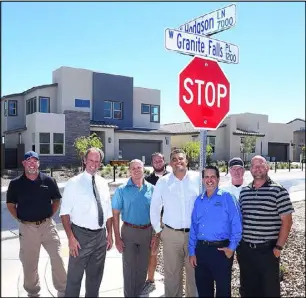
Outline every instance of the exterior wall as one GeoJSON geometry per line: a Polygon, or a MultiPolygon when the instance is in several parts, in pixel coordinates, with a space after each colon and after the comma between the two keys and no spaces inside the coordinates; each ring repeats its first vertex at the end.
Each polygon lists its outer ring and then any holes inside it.
{"type": "Polygon", "coordinates": [[[93,98],[92,89],[93,84],[92,79],[93,74],[90,70],[65,67],[61,67],[53,72],[53,83],[58,83],[57,92],[57,113],[62,113],[66,110],[85,112],[89,112],[91,115],[92,107],[92,96],[93,98]],[[81,99],[90,101],[90,107],[75,107],[75,99],[81,99]]]}
{"type": "Polygon", "coordinates": [[[293,161],[300,161],[300,156],[302,153],[302,147],[305,146],[306,143],[305,138],[305,130],[301,130],[299,131],[295,131],[294,134],[293,138],[293,142],[295,145],[293,148],[293,161]]]}
{"type": "Polygon", "coordinates": [[[134,87],[134,95],[133,99],[134,103],[133,108],[133,126],[139,128],[159,129],[160,127],[160,123],[158,123],[150,122],[150,114],[141,114],[141,104],[145,104],[158,105],[161,109],[160,104],[160,90],[150,89],[144,88],[134,87]]]}
{"type": "Polygon", "coordinates": [[[93,73],[93,111],[92,120],[99,121],[105,121],[105,125],[106,124],[116,125],[121,128],[133,128],[133,78],[124,76],[115,75],[100,73],[93,73]],[[123,102],[123,114],[122,119],[114,119],[104,118],[104,101],[110,101],[123,102]]]}
{"type": "Polygon", "coordinates": [[[162,141],[161,149],[162,151],[161,153],[165,155],[165,160],[168,164],[170,162],[171,144],[170,136],[161,134],[139,133],[133,133],[115,132],[115,140],[114,149],[115,147],[114,154],[114,159],[118,159],[119,153],[119,140],[122,139],[127,139],[148,140],[153,140],[162,141]],[[166,138],[170,138],[168,144],[166,144],[166,138]]]}
{"type": "Polygon", "coordinates": [[[7,100],[7,102],[10,100],[17,100],[17,116],[4,116],[4,105],[2,111],[1,109],[1,119],[3,116],[4,120],[2,120],[4,124],[5,130],[9,130],[24,127],[25,125],[25,108],[24,97],[22,96],[16,96],[14,97],[10,97],[6,99],[2,99],[1,100],[1,105],[2,103],[4,104],[4,101],[7,100]],[[5,127],[5,123],[6,121],[6,125],[5,127]]]}
{"type": "Polygon", "coordinates": [[[17,144],[19,143],[19,133],[9,133],[11,134],[6,134],[5,137],[5,148],[17,148],[17,144]]]}

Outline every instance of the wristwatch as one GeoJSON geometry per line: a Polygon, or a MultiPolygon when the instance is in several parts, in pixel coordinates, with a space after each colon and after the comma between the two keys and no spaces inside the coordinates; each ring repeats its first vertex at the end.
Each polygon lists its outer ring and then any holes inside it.
{"type": "Polygon", "coordinates": [[[280,251],[284,248],[283,247],[279,245],[275,245],[275,248],[280,251]]]}

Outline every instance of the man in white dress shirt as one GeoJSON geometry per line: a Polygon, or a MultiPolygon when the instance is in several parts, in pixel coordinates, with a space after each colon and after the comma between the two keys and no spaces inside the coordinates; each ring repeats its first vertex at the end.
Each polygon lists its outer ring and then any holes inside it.
{"type": "Polygon", "coordinates": [[[229,162],[229,172],[231,177],[231,181],[223,186],[220,187],[221,189],[226,190],[233,194],[236,198],[238,200],[239,200],[239,196],[241,191],[243,187],[247,185],[247,184],[244,178],[245,169],[244,168],[244,163],[241,158],[237,157],[233,157],[229,162]]]}
{"type": "Polygon", "coordinates": [[[182,276],[183,268],[185,265],[186,278],[185,297],[197,297],[194,268],[190,264],[188,260],[189,256],[188,251],[189,232],[191,224],[191,216],[195,200],[199,194],[199,176],[187,170],[187,161],[185,152],[180,149],[176,149],[171,152],[170,159],[170,164],[174,172],[160,178],[155,186],[152,198],[150,210],[150,216],[152,225],[156,233],[152,241],[152,246],[157,245],[160,237],[163,243],[165,297],[182,297],[183,293],[182,276]],[[160,221],[160,215],[162,207],[164,207],[163,220],[164,227],[162,231],[160,221]]]}
{"type": "Polygon", "coordinates": [[[67,278],[67,283],[65,297],[79,297],[82,279],[85,271],[86,275],[86,280],[85,284],[86,290],[85,297],[98,297],[99,290],[103,275],[106,253],[112,246],[112,212],[109,188],[106,180],[96,173],[99,168],[104,156],[103,152],[97,148],[89,148],[86,153],[84,160],[85,168],[84,172],[72,178],[67,183],[63,195],[60,213],[61,219],[69,241],[70,256],[69,260],[67,278]]]}

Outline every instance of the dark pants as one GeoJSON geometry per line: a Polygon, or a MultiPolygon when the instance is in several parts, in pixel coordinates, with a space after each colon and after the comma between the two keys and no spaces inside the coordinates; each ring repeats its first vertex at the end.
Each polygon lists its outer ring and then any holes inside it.
{"type": "Polygon", "coordinates": [[[197,288],[199,297],[214,297],[214,280],[216,283],[216,297],[231,297],[231,273],[233,262],[233,255],[230,259],[226,257],[224,251],[220,251],[216,248],[224,246],[209,246],[199,241],[197,242],[196,251],[197,265],[195,268],[195,275],[197,288]]]}
{"type": "Polygon", "coordinates": [[[82,248],[78,250],[79,254],[76,258],[70,255],[69,259],[65,297],[79,297],[82,279],[85,271],[86,275],[85,287],[86,289],[85,297],[99,297],[99,290],[103,276],[106,253],[107,242],[106,241],[106,230],[104,229],[96,231],[91,231],[83,229],[73,224],[72,225],[72,232],[82,248]]]}
{"type": "Polygon", "coordinates": [[[237,249],[237,257],[240,269],[241,297],[280,297],[279,263],[279,258],[276,258],[273,252],[274,243],[270,243],[269,245],[257,248],[251,248],[248,244],[242,241],[237,249]]]}
{"type": "Polygon", "coordinates": [[[149,260],[150,252],[150,245],[152,234],[152,228],[142,229],[133,228],[124,224],[123,223],[121,230],[121,236],[125,246],[123,252],[123,266],[124,288],[124,297],[136,297],[140,295],[143,289],[146,279],[149,260]]]}

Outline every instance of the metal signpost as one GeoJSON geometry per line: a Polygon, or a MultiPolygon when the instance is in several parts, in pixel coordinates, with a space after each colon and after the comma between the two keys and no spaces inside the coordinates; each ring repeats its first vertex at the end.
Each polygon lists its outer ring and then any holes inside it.
{"type": "Polygon", "coordinates": [[[196,56],[180,73],[179,76],[179,104],[195,128],[200,128],[200,142],[201,146],[200,155],[200,170],[205,168],[207,139],[207,130],[216,130],[222,122],[229,112],[230,94],[230,84],[216,60],[196,56]]]}
{"type": "Polygon", "coordinates": [[[199,128],[200,130],[200,192],[204,191],[201,173],[206,164],[206,158],[207,136],[208,130],[213,130],[217,129],[229,112],[230,94],[230,84],[216,61],[227,63],[235,64],[239,63],[239,47],[233,44],[212,38],[210,36],[219,32],[232,28],[236,23],[236,4],[230,5],[201,16],[178,27],[178,29],[165,29],[165,49],[187,55],[196,56],[187,67],[183,69],[179,76],[179,104],[184,111],[195,128],[199,128]]]}

